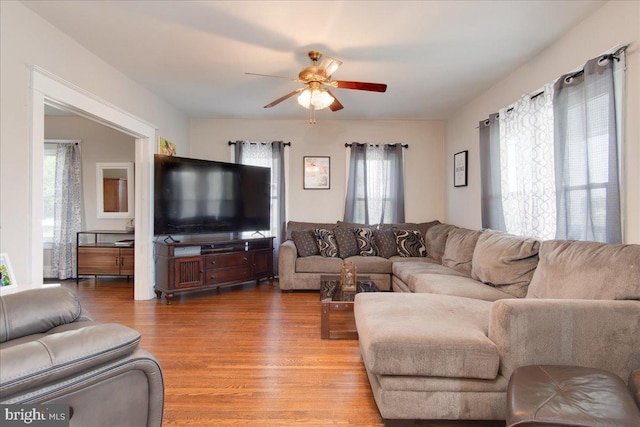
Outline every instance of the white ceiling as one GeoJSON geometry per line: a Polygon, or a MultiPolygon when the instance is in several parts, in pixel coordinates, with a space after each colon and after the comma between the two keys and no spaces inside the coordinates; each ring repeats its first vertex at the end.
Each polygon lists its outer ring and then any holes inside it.
{"type": "Polygon", "coordinates": [[[317,115],[333,119],[443,119],[537,54],[602,5],[604,1],[282,1],[75,1],[23,1],[27,6],[108,63],[192,117],[213,118],[306,118],[306,111],[292,98],[270,109],[262,106],[301,86],[289,80],[245,75],[250,72],[296,78],[300,69],[311,64],[306,53],[314,49],[344,61],[332,78],[389,84],[386,94],[342,89],[332,90],[345,108],[339,112],[323,111],[317,115]]]}

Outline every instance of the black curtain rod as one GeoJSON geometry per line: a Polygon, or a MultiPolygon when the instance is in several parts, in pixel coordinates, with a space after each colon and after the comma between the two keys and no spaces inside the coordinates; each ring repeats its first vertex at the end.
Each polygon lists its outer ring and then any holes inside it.
{"type": "MultiPolygon", "coordinates": [[[[228,141],[228,145],[236,145],[237,143],[237,141],[228,141]]],[[[291,142],[287,142],[282,144],[285,146],[291,146],[291,142]]],[[[257,144],[259,143],[253,142],[249,143],[252,144],[257,144]]],[[[269,144],[264,142],[263,142],[259,144],[269,144]]]]}
{"type": "MultiPolygon", "coordinates": [[[[357,143],[353,143],[349,144],[350,143],[345,143],[345,147],[350,147],[354,145],[363,145],[361,146],[368,145],[379,147],[381,144],[371,144],[357,143]]],[[[409,145],[407,144],[402,144],[400,145],[404,148],[409,148],[409,145]]],[[[396,145],[394,144],[382,144],[383,145],[396,145]]]]}
{"type": "MultiPolygon", "coordinates": [[[[629,44],[622,46],[612,53],[602,55],[601,58],[612,59],[616,61],[620,61],[620,54],[626,51],[629,46],[629,44]]],[[[564,79],[571,79],[579,76],[584,73],[584,68],[571,74],[566,75],[564,79]]],[[[544,93],[544,90],[534,94],[529,98],[532,100],[544,93]]],[[[489,123],[489,119],[483,121],[486,127],[489,123]]],[[[507,112],[513,111],[513,107],[506,109],[507,112]]],[[[499,115],[496,116],[499,117],[499,115]]]]}

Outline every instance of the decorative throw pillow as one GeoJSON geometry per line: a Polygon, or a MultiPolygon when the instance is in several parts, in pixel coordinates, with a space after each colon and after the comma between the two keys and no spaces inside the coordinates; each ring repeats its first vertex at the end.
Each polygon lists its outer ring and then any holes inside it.
{"type": "Polygon", "coordinates": [[[324,229],[315,229],[314,231],[318,248],[321,256],[328,257],[338,257],[338,248],[336,239],[335,235],[332,230],[324,229]]]}
{"type": "Polygon", "coordinates": [[[404,257],[425,257],[427,252],[424,239],[419,231],[403,230],[394,230],[398,254],[404,257]]]}
{"type": "Polygon", "coordinates": [[[359,254],[362,256],[376,256],[377,254],[373,230],[370,228],[355,228],[355,235],[358,246],[359,254]]]}
{"type": "Polygon", "coordinates": [[[299,257],[304,257],[316,255],[320,254],[317,244],[315,234],[312,230],[304,230],[302,231],[292,231],[292,239],[296,246],[299,257]]]}
{"type": "Polygon", "coordinates": [[[378,256],[385,258],[389,258],[392,256],[398,255],[398,251],[395,237],[394,233],[392,229],[380,229],[373,232],[375,245],[378,256]]]}
{"type": "Polygon", "coordinates": [[[358,255],[359,253],[358,245],[355,234],[353,229],[348,227],[338,227],[332,230],[335,236],[338,248],[338,254],[340,258],[346,258],[352,256],[358,255]]]}

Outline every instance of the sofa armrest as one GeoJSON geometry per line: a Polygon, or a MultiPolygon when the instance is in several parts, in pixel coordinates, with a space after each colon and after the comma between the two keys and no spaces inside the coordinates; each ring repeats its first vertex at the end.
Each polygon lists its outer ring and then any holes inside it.
{"type": "Polygon", "coordinates": [[[627,379],[631,371],[640,367],[640,301],[624,300],[528,299],[505,299],[494,302],[491,309],[488,336],[496,345],[500,354],[500,370],[503,376],[509,379],[514,370],[521,366],[537,364],[544,365],[574,365],[604,369],[627,379]]]}
{"type": "Polygon", "coordinates": [[[295,272],[297,256],[298,257],[296,244],[291,240],[287,240],[280,245],[278,257],[278,265],[279,285],[281,290],[290,290],[294,288],[293,277],[295,272]]]}
{"type": "Polygon", "coordinates": [[[140,335],[137,331],[122,325],[112,324],[93,324],[73,330],[50,334],[36,340],[0,349],[0,358],[2,365],[0,372],[0,396],[7,396],[34,386],[44,384],[83,371],[87,369],[130,354],[137,348],[140,340],[140,335]]]}

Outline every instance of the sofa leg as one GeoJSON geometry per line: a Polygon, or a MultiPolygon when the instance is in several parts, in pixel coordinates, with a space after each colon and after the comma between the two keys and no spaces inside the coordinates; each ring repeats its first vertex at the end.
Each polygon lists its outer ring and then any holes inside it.
{"type": "Polygon", "coordinates": [[[415,420],[411,419],[384,419],[384,423],[385,427],[413,427],[415,423],[415,420]]]}

